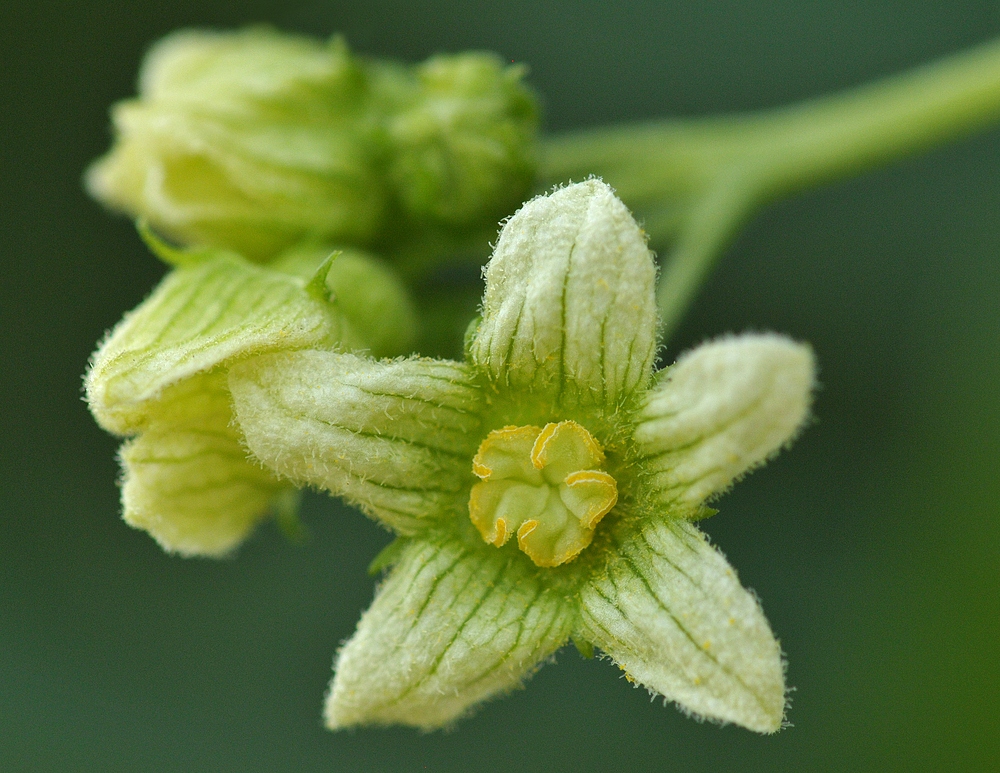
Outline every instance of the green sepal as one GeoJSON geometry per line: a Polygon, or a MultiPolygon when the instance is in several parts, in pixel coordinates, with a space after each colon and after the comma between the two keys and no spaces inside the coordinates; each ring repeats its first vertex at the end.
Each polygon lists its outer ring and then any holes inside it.
{"type": "Polygon", "coordinates": [[[703,505],[701,505],[690,515],[686,519],[692,522],[697,522],[708,518],[718,514],[719,510],[703,505]]]}
{"type": "Polygon", "coordinates": [[[578,653],[585,659],[590,660],[594,658],[595,652],[594,646],[591,642],[573,635],[571,641],[578,653]]]}
{"type": "Polygon", "coordinates": [[[341,253],[340,251],[334,251],[323,260],[305,286],[305,291],[313,298],[323,303],[332,303],[336,302],[335,296],[327,284],[327,276],[335,260],[341,253]]]}
{"type": "Polygon", "coordinates": [[[269,269],[299,278],[306,284],[307,295],[325,304],[335,306],[337,312],[346,318],[356,336],[360,348],[375,357],[390,357],[410,353],[420,326],[411,296],[396,270],[381,258],[368,252],[349,247],[343,248],[307,240],[285,251],[268,265],[269,269]]]}
{"type": "Polygon", "coordinates": [[[178,247],[171,244],[154,231],[146,218],[140,218],[134,223],[138,234],[148,249],[164,263],[177,268],[194,266],[216,254],[218,250],[202,247],[178,247]]]}
{"type": "Polygon", "coordinates": [[[472,346],[473,346],[478,328],[482,321],[482,315],[476,315],[469,323],[466,328],[463,338],[463,352],[466,360],[470,360],[472,346]]]}
{"type": "Polygon", "coordinates": [[[410,540],[404,537],[398,537],[381,550],[370,563],[367,569],[367,574],[374,577],[390,567],[396,564],[404,553],[406,547],[410,540]]]}
{"type": "Polygon", "coordinates": [[[301,545],[308,541],[310,534],[308,529],[301,519],[299,511],[302,497],[302,490],[293,488],[285,488],[275,496],[271,506],[276,524],[283,535],[292,544],[301,545]]]}

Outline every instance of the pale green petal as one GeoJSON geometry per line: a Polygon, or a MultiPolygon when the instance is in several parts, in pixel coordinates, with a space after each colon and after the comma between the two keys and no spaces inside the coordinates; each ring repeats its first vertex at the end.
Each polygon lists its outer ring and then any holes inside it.
{"type": "Polygon", "coordinates": [[[655,520],[645,523],[640,533],[624,539],[604,572],[583,587],[583,634],[625,670],[629,678],[677,703],[688,712],[720,721],[732,722],[758,732],[771,733],[780,730],[786,705],[781,651],[754,596],[742,588],[733,569],[698,529],[684,520],[655,520]]]}
{"type": "Polygon", "coordinates": [[[115,107],[113,117],[119,141],[114,150],[89,168],[85,180],[89,193],[99,201],[134,216],[146,218],[159,230],[184,244],[205,244],[235,250],[261,263],[300,239],[313,237],[352,243],[369,243],[385,214],[385,194],[371,162],[369,149],[337,126],[326,125],[321,132],[300,117],[299,123],[262,124],[260,118],[206,111],[200,105],[127,102],[115,107]]]}
{"type": "Polygon", "coordinates": [[[655,268],[643,233],[611,188],[594,178],[530,201],[505,224],[487,270],[483,317],[470,346],[471,358],[502,388],[554,393],[566,404],[589,403],[612,407],[649,382],[656,343],[655,268]]]}
{"type": "Polygon", "coordinates": [[[123,470],[122,495],[124,520],[133,526],[149,532],[165,550],[185,555],[219,556],[228,553],[239,544],[270,509],[276,497],[291,488],[249,459],[232,424],[225,373],[213,373],[196,376],[169,390],[167,395],[151,410],[147,429],[137,438],[124,444],[120,454],[123,470]]]}
{"type": "Polygon", "coordinates": [[[661,373],[659,383],[650,391],[638,415],[634,436],[656,495],[661,502],[697,506],[708,497],[726,489],[738,477],[763,463],[795,437],[809,414],[815,378],[815,365],[811,348],[775,334],[747,335],[723,338],[701,346],[682,356],[677,363],[661,373]]]}
{"type": "Polygon", "coordinates": [[[306,293],[302,280],[254,266],[233,256],[219,255],[201,264],[172,271],[146,301],[123,319],[94,355],[86,380],[87,397],[92,412],[104,429],[124,435],[141,430],[147,421],[148,407],[169,386],[235,356],[278,348],[299,348],[351,338],[336,308],[306,293]]]}
{"type": "Polygon", "coordinates": [[[577,606],[543,580],[542,572],[528,568],[522,557],[484,545],[468,546],[454,542],[439,545],[417,540],[411,544],[377,594],[373,605],[363,616],[354,637],[340,650],[325,711],[326,725],[332,729],[361,724],[405,724],[430,729],[451,723],[487,697],[511,690],[568,639],[577,606]]]}
{"type": "Polygon", "coordinates": [[[139,91],[143,99],[169,103],[183,102],[221,109],[220,104],[231,111],[246,107],[246,102],[289,108],[296,104],[333,115],[351,108],[351,91],[358,78],[357,66],[341,41],[326,43],[311,38],[282,33],[264,26],[255,26],[239,30],[222,32],[194,29],[178,30],[159,40],[147,54],[140,74],[139,91]],[[317,100],[318,92],[324,93],[325,100],[317,100]]]}
{"type": "Polygon", "coordinates": [[[413,533],[422,523],[447,511],[467,513],[468,491],[474,481],[472,459],[481,438],[481,390],[471,382],[467,367],[458,363],[420,359],[379,362],[347,354],[310,350],[263,355],[232,366],[230,382],[237,417],[252,453],[273,470],[295,482],[312,484],[344,497],[400,533],[413,533]]]}

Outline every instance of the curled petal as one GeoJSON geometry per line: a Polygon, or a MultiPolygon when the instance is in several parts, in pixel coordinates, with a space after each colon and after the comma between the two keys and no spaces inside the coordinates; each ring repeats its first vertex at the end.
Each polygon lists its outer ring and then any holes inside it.
{"type": "Polygon", "coordinates": [[[124,444],[119,455],[123,469],[122,491],[123,519],[132,526],[146,531],[168,552],[215,557],[231,552],[265,516],[280,495],[293,490],[246,456],[240,437],[231,424],[230,402],[224,373],[210,373],[192,378],[169,390],[167,396],[152,409],[146,431],[124,444]]]}
{"type": "Polygon", "coordinates": [[[122,435],[141,430],[148,419],[149,407],[166,388],[235,356],[278,348],[300,348],[341,339],[346,330],[335,308],[306,294],[301,280],[254,266],[234,256],[221,253],[201,264],[174,270],[142,305],[125,317],[94,355],[85,383],[88,402],[93,415],[105,429],[122,435]]]}
{"type": "Polygon", "coordinates": [[[430,729],[449,724],[486,698],[513,689],[568,639],[575,611],[561,593],[547,587],[537,572],[526,567],[523,557],[482,544],[471,546],[454,542],[415,541],[409,545],[360,622],[357,631],[339,653],[325,711],[326,725],[332,729],[361,724],[404,724],[430,729]]]}
{"type": "Polygon", "coordinates": [[[783,670],[780,649],[756,600],[740,584],[734,570],[693,525],[682,520],[646,522],[639,533],[623,540],[605,571],[583,587],[583,635],[607,653],[634,680],[696,714],[721,721],[732,722],[758,732],[771,733],[781,728],[785,707],[783,670]]]}
{"type": "Polygon", "coordinates": [[[663,371],[660,381],[648,394],[638,416],[634,435],[657,497],[661,502],[697,506],[713,494],[724,491],[734,480],[765,461],[793,439],[808,417],[816,375],[812,349],[782,336],[769,334],[727,337],[703,345],[682,356],[676,364],[663,371]]]}

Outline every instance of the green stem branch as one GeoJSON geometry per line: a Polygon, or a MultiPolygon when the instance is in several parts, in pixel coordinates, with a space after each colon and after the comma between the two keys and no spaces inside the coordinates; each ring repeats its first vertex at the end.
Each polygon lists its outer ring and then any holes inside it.
{"type": "Polygon", "coordinates": [[[579,131],[547,139],[543,150],[543,178],[551,182],[582,178],[590,174],[601,175],[644,220],[654,242],[671,244],[658,291],[663,333],[671,333],[730,239],[756,209],[775,199],[900,158],[1000,121],[1000,43],[999,39],[909,71],[839,93],[760,113],[689,120],[670,120],[604,129],[579,131]]]}

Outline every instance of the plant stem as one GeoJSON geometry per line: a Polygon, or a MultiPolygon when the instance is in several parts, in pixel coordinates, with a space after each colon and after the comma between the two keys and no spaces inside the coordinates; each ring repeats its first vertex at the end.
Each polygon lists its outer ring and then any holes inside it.
{"type": "Polygon", "coordinates": [[[740,226],[759,206],[802,189],[860,172],[993,124],[1000,118],[1000,40],[995,40],[952,56],[873,83],[788,106],[756,113],[689,120],[666,120],[605,129],[577,131],[545,140],[542,178],[554,182],[596,174],[602,176],[645,221],[655,243],[671,242],[658,293],[663,333],[671,333],[721,253],[740,226]]]}

